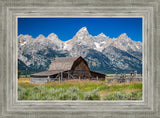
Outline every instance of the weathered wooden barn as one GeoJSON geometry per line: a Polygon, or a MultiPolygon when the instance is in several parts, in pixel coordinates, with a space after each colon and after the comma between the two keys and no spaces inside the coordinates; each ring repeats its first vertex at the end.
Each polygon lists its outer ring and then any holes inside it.
{"type": "Polygon", "coordinates": [[[48,71],[45,71],[33,74],[30,75],[30,82],[33,83],[44,83],[52,81],[60,81],[72,79],[82,79],[99,80],[105,80],[105,75],[103,74],[91,71],[90,70],[88,65],[86,61],[80,56],[81,57],[74,57],[56,58],[50,65],[48,71]]]}

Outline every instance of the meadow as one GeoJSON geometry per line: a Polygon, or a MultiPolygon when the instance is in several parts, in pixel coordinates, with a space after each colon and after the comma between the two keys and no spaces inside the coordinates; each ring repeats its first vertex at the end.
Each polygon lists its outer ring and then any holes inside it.
{"type": "Polygon", "coordinates": [[[60,82],[58,81],[53,82],[49,82],[45,84],[31,84],[29,78],[19,78],[18,81],[18,100],[142,100],[142,82],[122,83],[107,83],[107,80],[103,81],[91,80],[68,80],[60,82]]]}

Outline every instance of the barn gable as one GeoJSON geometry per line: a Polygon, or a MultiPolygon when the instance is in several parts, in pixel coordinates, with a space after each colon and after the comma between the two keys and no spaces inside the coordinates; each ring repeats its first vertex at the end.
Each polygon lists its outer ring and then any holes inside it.
{"type": "Polygon", "coordinates": [[[76,59],[73,64],[71,70],[86,70],[90,71],[90,70],[86,61],[81,57],[80,57],[76,59]]]}

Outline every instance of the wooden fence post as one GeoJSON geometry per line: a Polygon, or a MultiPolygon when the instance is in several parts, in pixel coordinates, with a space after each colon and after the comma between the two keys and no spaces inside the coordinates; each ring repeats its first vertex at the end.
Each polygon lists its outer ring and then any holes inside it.
{"type": "Polygon", "coordinates": [[[61,71],[61,82],[63,79],[63,73],[61,71]]]}
{"type": "Polygon", "coordinates": [[[135,76],[135,81],[139,80],[137,78],[137,71],[134,72],[135,76]]]}
{"type": "Polygon", "coordinates": [[[47,82],[51,81],[50,80],[50,77],[48,75],[48,79],[47,82]]]}
{"type": "Polygon", "coordinates": [[[68,81],[69,79],[69,70],[68,72],[68,81]]]}

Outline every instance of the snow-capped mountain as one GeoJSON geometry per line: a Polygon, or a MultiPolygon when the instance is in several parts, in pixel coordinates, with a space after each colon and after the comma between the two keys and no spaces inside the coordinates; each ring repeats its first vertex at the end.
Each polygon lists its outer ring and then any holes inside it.
{"type": "Polygon", "coordinates": [[[27,35],[19,35],[18,38],[18,45],[19,51],[18,49],[19,68],[21,71],[21,65],[25,65],[29,67],[30,68],[35,69],[35,71],[39,71],[46,70],[51,62],[55,57],[64,57],[69,56],[71,57],[80,56],[84,57],[87,61],[91,69],[91,70],[104,72],[105,73],[115,73],[116,71],[121,72],[127,72],[131,71],[136,70],[140,72],[142,71],[142,43],[138,41],[138,42],[132,40],[128,37],[126,33],[121,34],[119,37],[115,38],[111,38],[103,33],[98,34],[100,35],[94,36],[90,35],[86,27],[82,27],[73,37],[73,38],[67,41],[63,41],[59,39],[57,35],[53,33],[50,34],[46,37],[41,34],[36,38],[35,39],[31,36],[27,35]]]}
{"type": "Polygon", "coordinates": [[[94,43],[93,43],[91,39],[92,37],[88,32],[86,27],[84,27],[80,29],[72,39],[65,42],[65,46],[64,49],[70,51],[74,46],[75,45],[83,45],[87,46],[92,47],[94,43]]]}

